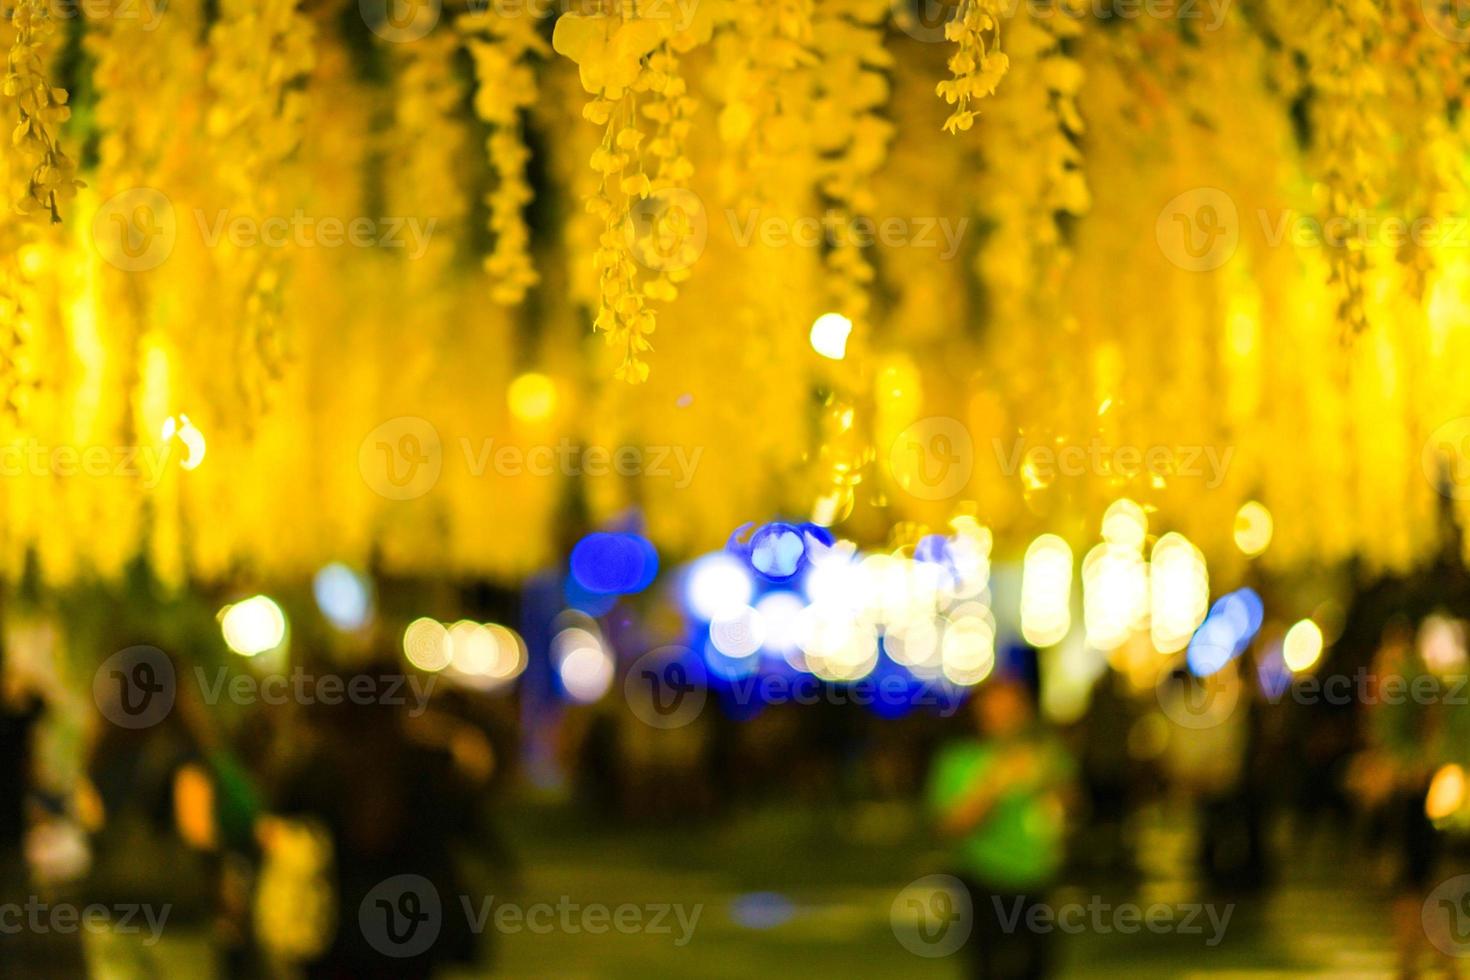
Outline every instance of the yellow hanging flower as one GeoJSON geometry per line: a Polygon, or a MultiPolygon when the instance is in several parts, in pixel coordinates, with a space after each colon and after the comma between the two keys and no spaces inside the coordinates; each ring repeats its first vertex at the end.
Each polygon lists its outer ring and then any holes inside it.
{"type": "Polygon", "coordinates": [[[1000,26],[1004,8],[1000,0],[963,0],[956,17],[945,25],[945,37],[956,44],[956,51],[948,60],[948,67],[954,78],[937,83],[936,93],[950,105],[957,106],[942,126],[946,132],[956,133],[970,129],[978,112],[971,107],[972,101],[991,96],[1009,68],[1008,56],[1000,50],[1000,26]]]}
{"type": "Polygon", "coordinates": [[[687,212],[678,199],[694,170],[686,150],[696,100],[688,94],[676,55],[710,38],[715,16],[714,6],[683,29],[665,19],[567,14],[559,18],[553,33],[553,49],[577,63],[582,87],[595,97],[584,108],[583,117],[604,128],[603,140],[590,156],[590,165],[600,178],[597,193],[586,202],[587,210],[603,219],[603,229],[594,259],[599,281],[599,303],[593,326],[624,351],[615,376],[632,384],[645,381],[650,370],[641,356],[653,347],[649,339],[657,324],[645,300],[670,301],[678,296],[676,284],[688,278],[687,212]],[[655,124],[651,136],[640,127],[643,119],[655,124]]]}
{"type": "Polygon", "coordinates": [[[467,39],[467,46],[473,60],[478,88],[474,102],[476,114],[492,127],[486,148],[496,185],[486,198],[490,213],[489,226],[494,235],[494,249],[483,265],[492,282],[492,299],[504,305],[516,305],[539,279],[529,255],[530,234],[523,215],[534,194],[525,175],[529,154],[524,137],[522,113],[535,103],[538,94],[535,76],[529,62],[529,55],[546,56],[549,50],[536,30],[536,20],[523,16],[503,17],[484,10],[458,18],[456,27],[467,39]]]}
{"type": "Polygon", "coordinates": [[[75,178],[75,163],[60,149],[56,131],[70,116],[67,90],[49,85],[41,52],[54,31],[46,0],[18,0],[13,12],[14,38],[9,54],[3,92],[19,112],[19,120],[12,132],[11,143],[30,170],[23,195],[14,204],[21,214],[42,210],[49,213],[53,222],[60,222],[59,203],[72,197],[83,184],[75,178]]]}

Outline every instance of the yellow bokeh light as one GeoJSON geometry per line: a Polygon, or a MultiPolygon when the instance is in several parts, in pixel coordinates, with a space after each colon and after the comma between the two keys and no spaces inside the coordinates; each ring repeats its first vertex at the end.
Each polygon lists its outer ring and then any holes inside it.
{"type": "Polygon", "coordinates": [[[1131,548],[1113,544],[1102,544],[1092,549],[1083,561],[1083,609],[1087,643],[1095,650],[1107,652],[1121,646],[1135,630],[1146,624],[1149,610],[1148,569],[1140,553],[1131,548]]]}
{"type": "Polygon", "coordinates": [[[1208,572],[1203,554],[1183,535],[1171,532],[1159,539],[1152,552],[1148,573],[1150,588],[1150,625],[1153,644],[1160,653],[1172,653],[1184,648],[1208,612],[1209,591],[1208,572]]]}
{"type": "Polygon", "coordinates": [[[283,612],[275,601],[264,595],[256,595],[226,607],[220,613],[221,630],[227,646],[236,653],[249,658],[278,648],[285,639],[286,621],[283,612]]]}
{"type": "Polygon", "coordinates": [[[403,647],[405,655],[411,664],[422,670],[433,672],[442,670],[449,665],[453,657],[453,649],[449,632],[443,624],[431,618],[423,617],[412,622],[405,630],[403,638],[403,647]]]}
{"type": "Polygon", "coordinates": [[[1425,812],[1430,820],[1440,821],[1456,813],[1464,805],[1466,793],[1466,775],[1462,767],[1456,764],[1448,764],[1441,767],[1432,778],[1425,800],[1425,812]]]}
{"type": "Polygon", "coordinates": [[[1147,535],[1148,520],[1143,508],[1130,499],[1121,498],[1109,506],[1102,520],[1102,538],[1110,545],[1137,550],[1142,549],[1147,535]]]}
{"type": "Polygon", "coordinates": [[[1314,665],[1321,657],[1323,650],[1323,638],[1320,628],[1310,619],[1298,621],[1289,629],[1284,638],[1282,648],[1282,655],[1285,665],[1294,672],[1305,671],[1314,665]]]}
{"type": "Polygon", "coordinates": [[[953,683],[964,686],[978,684],[991,674],[995,664],[995,627],[986,616],[972,615],[955,619],[946,626],[941,643],[941,664],[945,677],[953,683]]]}
{"type": "Polygon", "coordinates": [[[1258,501],[1249,501],[1240,507],[1235,517],[1234,526],[1234,540],[1237,547],[1248,557],[1254,557],[1264,552],[1270,543],[1274,532],[1274,521],[1268,509],[1258,501]]]}
{"type": "Polygon", "coordinates": [[[834,360],[841,360],[845,357],[848,340],[853,325],[850,319],[838,313],[824,313],[813,322],[810,334],[810,342],[813,350],[823,357],[834,360]]]}
{"type": "Polygon", "coordinates": [[[1073,566],[1072,550],[1065,540],[1054,534],[1043,534],[1033,541],[1026,553],[1023,565],[1021,607],[1021,630],[1027,642],[1038,648],[1049,647],[1063,639],[1071,628],[1071,585],[1073,566]]]}
{"type": "Polygon", "coordinates": [[[536,372],[529,372],[520,375],[511,382],[507,394],[508,405],[512,414],[520,421],[531,423],[544,421],[550,418],[556,410],[557,394],[555,383],[547,375],[536,372]]]}

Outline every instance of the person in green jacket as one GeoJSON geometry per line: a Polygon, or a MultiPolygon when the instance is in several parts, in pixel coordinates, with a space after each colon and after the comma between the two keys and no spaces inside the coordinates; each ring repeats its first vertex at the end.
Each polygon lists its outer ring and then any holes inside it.
{"type": "Polygon", "coordinates": [[[1065,800],[1070,796],[1076,766],[1063,745],[1038,725],[1031,690],[1019,679],[996,677],[979,688],[973,701],[980,737],[960,740],[942,749],[932,770],[927,795],[939,832],[952,841],[954,867],[970,894],[974,928],[966,945],[974,977],[1041,978],[1047,972],[1049,933],[1029,930],[1027,920],[1031,907],[1042,904],[1065,856],[1065,800]]]}

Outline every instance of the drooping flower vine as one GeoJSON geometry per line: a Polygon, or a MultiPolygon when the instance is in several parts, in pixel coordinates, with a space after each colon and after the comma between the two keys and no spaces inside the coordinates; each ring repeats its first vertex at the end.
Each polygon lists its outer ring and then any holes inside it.
{"type": "Polygon", "coordinates": [[[894,126],[880,114],[889,97],[889,83],[884,71],[893,65],[892,56],[883,45],[883,22],[888,6],[863,0],[820,0],[814,27],[815,46],[821,56],[813,126],[818,151],[823,155],[819,173],[819,190],[832,203],[831,224],[836,230],[826,257],[833,308],[852,320],[859,340],[865,334],[871,303],[869,288],[875,275],[872,264],[851,233],[855,218],[873,213],[876,203],[870,180],[884,162],[894,126]]]}
{"type": "Polygon", "coordinates": [[[525,173],[530,155],[524,137],[524,114],[537,100],[538,92],[531,56],[545,57],[550,50],[537,32],[536,21],[528,16],[505,17],[487,10],[464,15],[455,22],[474,61],[477,88],[474,101],[475,113],[492,128],[486,144],[494,185],[486,200],[490,212],[489,225],[494,238],[493,249],[483,264],[492,284],[491,297],[503,305],[516,305],[539,279],[529,255],[530,235],[523,212],[532,199],[532,190],[525,173]]]}
{"type": "Polygon", "coordinates": [[[971,104],[993,94],[1009,68],[1009,59],[1001,49],[1001,21],[1005,13],[1003,0],[963,0],[956,14],[945,26],[945,37],[957,46],[947,62],[953,78],[937,83],[936,93],[955,108],[944,124],[946,132],[955,133],[969,130],[979,112],[971,104]]]}
{"type": "Polygon", "coordinates": [[[45,264],[47,228],[32,218],[45,213],[51,225],[62,221],[60,204],[73,198],[83,183],[75,178],[76,166],[60,145],[60,128],[71,115],[67,90],[50,84],[47,65],[55,53],[57,38],[50,7],[44,0],[18,0],[7,10],[10,32],[3,106],[10,127],[12,151],[0,161],[0,176],[8,199],[5,213],[0,213],[0,418],[8,435],[21,420],[26,407],[42,385],[42,366],[37,359],[35,342],[45,298],[36,276],[37,267],[45,264]]]}
{"type": "MultiPolygon", "coordinates": [[[[1385,73],[1389,101],[1396,106],[1397,129],[1414,136],[1406,141],[1395,180],[1386,189],[1406,226],[1439,228],[1447,216],[1462,212],[1468,189],[1461,167],[1465,146],[1460,133],[1467,95],[1466,78],[1470,70],[1470,55],[1463,44],[1446,44],[1441,36],[1421,28],[1422,9],[1416,4],[1389,5],[1384,31],[1389,63],[1402,66],[1402,70],[1385,73]]],[[[1396,258],[1405,272],[1404,286],[1412,302],[1422,302],[1435,264],[1434,251],[1420,235],[1408,235],[1396,248],[1396,258]]]]}
{"type": "Polygon", "coordinates": [[[14,35],[8,56],[4,93],[18,115],[18,120],[11,133],[11,144],[27,165],[24,190],[13,203],[22,214],[43,211],[49,214],[52,222],[61,222],[60,203],[73,197],[81,182],[75,179],[75,164],[59,145],[58,129],[71,115],[66,89],[51,86],[42,56],[55,32],[47,0],[17,0],[12,14],[14,35]]]}
{"type": "Polygon", "coordinates": [[[454,62],[459,40],[450,32],[437,32],[411,43],[389,45],[395,61],[393,124],[385,154],[395,178],[387,183],[388,202],[394,214],[420,217],[434,222],[434,232],[421,255],[412,261],[411,274],[428,284],[435,282],[448,266],[453,251],[447,247],[455,238],[469,209],[461,178],[461,165],[468,142],[461,113],[466,90],[454,62]]]}
{"type": "Polygon", "coordinates": [[[1383,38],[1383,14],[1374,0],[1326,0],[1321,18],[1306,31],[1310,76],[1315,92],[1311,115],[1320,169],[1322,197],[1320,212],[1332,283],[1337,291],[1338,317],[1347,339],[1360,333],[1369,326],[1365,305],[1365,279],[1370,263],[1361,228],[1379,199],[1380,151],[1388,142],[1391,129],[1383,104],[1385,81],[1378,61],[1383,38]]]}
{"type": "Polygon", "coordinates": [[[714,74],[723,105],[716,120],[720,137],[729,150],[723,160],[720,175],[723,198],[747,207],[758,208],[768,205],[776,190],[787,183],[777,176],[790,173],[795,158],[805,154],[809,140],[811,68],[818,60],[811,48],[813,0],[757,0],[732,6],[730,27],[715,40],[716,70],[714,74]]]}
{"type": "MultiPolygon", "coordinates": [[[[215,172],[241,214],[263,221],[281,210],[280,169],[301,140],[304,93],[297,84],[313,66],[313,23],[297,8],[297,0],[221,0],[219,21],[210,30],[211,59],[206,76],[214,98],[206,117],[206,131],[215,144],[215,172]]],[[[282,249],[248,247],[230,259],[232,277],[240,283],[241,311],[238,352],[242,359],[241,386],[246,405],[254,412],[268,403],[271,388],[281,379],[288,356],[285,322],[283,280],[290,268],[282,249]]]]}
{"type": "Polygon", "coordinates": [[[1076,102],[1084,80],[1084,70],[1068,46],[1082,33],[1081,13],[1073,0],[1055,0],[1041,8],[1031,5],[1011,22],[1008,44],[1014,57],[1010,70],[1013,76],[995,101],[989,135],[980,145],[986,172],[982,196],[988,217],[997,227],[978,256],[981,278],[988,283],[999,304],[1016,307],[1016,315],[1037,315],[1036,299],[1055,295],[1069,259],[1060,216],[1079,217],[1090,207],[1080,142],[1084,127],[1076,102]],[[1034,161],[1026,169],[1012,166],[1016,158],[1034,161]]]}
{"type": "Polygon", "coordinates": [[[670,301],[677,296],[677,284],[688,278],[691,261],[685,254],[692,235],[691,223],[700,219],[680,196],[693,169],[685,148],[696,103],[679,71],[678,55],[709,39],[716,16],[715,4],[705,3],[690,25],[677,25],[667,19],[609,13],[562,15],[554,29],[553,48],[577,64],[582,85],[594,98],[584,107],[584,118],[604,129],[603,140],[591,156],[591,166],[600,176],[598,191],[586,206],[604,222],[594,262],[599,275],[599,306],[593,323],[623,355],[614,376],[633,384],[646,380],[649,368],[642,356],[653,348],[649,338],[657,324],[648,300],[670,301]],[[651,139],[643,121],[655,124],[651,139]]]}

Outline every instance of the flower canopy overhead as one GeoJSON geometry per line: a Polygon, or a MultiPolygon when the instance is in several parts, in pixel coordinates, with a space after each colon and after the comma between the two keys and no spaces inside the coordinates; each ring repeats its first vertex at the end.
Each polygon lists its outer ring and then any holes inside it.
{"type": "Polygon", "coordinates": [[[323,0],[8,0],[4,105],[11,128],[0,245],[1,562],[12,578],[32,562],[46,582],[115,575],[139,553],[167,580],[303,572],[331,559],[377,560],[385,569],[518,576],[555,559],[568,523],[603,524],[635,506],[658,545],[682,552],[721,544],[737,525],[783,515],[882,542],[971,514],[1013,555],[1041,531],[1089,541],[1108,502],[1127,496],[1221,562],[1244,561],[1232,542],[1243,503],[1264,503],[1277,529],[1267,560],[1282,567],[1361,556],[1371,567],[1409,567],[1444,546],[1445,508],[1465,517],[1470,441],[1470,228],[1463,82],[1470,67],[1470,26],[1439,0],[967,0],[952,6],[884,0],[631,0],[560,5],[323,0]]]}

